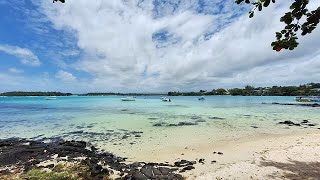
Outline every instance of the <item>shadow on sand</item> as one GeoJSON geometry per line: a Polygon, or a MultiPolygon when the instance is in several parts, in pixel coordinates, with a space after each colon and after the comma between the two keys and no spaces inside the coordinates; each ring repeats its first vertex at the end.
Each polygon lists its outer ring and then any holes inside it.
{"type": "Polygon", "coordinates": [[[283,178],[300,180],[303,179],[309,179],[316,180],[320,179],[320,162],[308,162],[294,161],[290,161],[287,163],[278,162],[274,161],[264,161],[260,163],[261,166],[268,167],[273,167],[286,171],[282,174],[276,173],[269,175],[271,179],[283,178]]]}

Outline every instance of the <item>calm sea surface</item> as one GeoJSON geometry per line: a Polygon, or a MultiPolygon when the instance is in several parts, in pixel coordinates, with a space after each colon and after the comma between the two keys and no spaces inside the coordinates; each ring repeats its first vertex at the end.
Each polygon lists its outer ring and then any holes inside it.
{"type": "MultiPolygon", "coordinates": [[[[87,97],[73,96],[71,97],[59,97],[55,100],[47,100],[43,97],[0,97],[0,138],[20,137],[37,139],[55,137],[61,137],[67,139],[85,140],[113,152],[134,158],[139,154],[155,152],[159,150],[185,146],[189,144],[207,140],[220,141],[237,138],[265,134],[282,134],[303,131],[305,127],[289,127],[285,125],[279,125],[278,122],[288,120],[299,122],[306,120],[316,124],[320,124],[320,108],[263,104],[275,102],[286,103],[295,103],[294,97],[246,97],[216,96],[206,97],[205,101],[200,101],[195,97],[171,97],[172,102],[162,102],[159,96],[149,97],[137,97],[135,102],[120,102],[120,96],[105,96],[87,97]],[[179,122],[196,123],[196,125],[184,126],[176,126],[179,122]],[[162,126],[154,126],[156,123],[162,126]]],[[[319,128],[317,126],[307,128],[319,128]]]]}

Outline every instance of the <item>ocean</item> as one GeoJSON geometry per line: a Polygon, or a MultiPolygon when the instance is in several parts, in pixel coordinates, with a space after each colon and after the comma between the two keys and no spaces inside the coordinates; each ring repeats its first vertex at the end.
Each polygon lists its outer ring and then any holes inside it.
{"type": "Polygon", "coordinates": [[[287,120],[298,123],[307,120],[316,125],[320,124],[319,108],[295,106],[276,105],[271,102],[288,103],[295,103],[295,97],[279,97],[207,96],[204,101],[199,101],[197,97],[170,97],[172,102],[164,102],[160,100],[160,96],[136,96],[136,101],[124,102],[120,100],[121,96],[70,96],[68,97],[59,97],[55,100],[47,100],[43,97],[0,97],[0,139],[16,137],[46,140],[50,138],[62,138],[72,140],[83,140],[87,141],[103,150],[112,152],[118,155],[127,157],[132,160],[142,160],[170,153],[174,153],[191,145],[202,144],[209,141],[217,144],[243,138],[294,133],[317,127],[301,126],[290,126],[279,124],[279,122],[287,120]]]}

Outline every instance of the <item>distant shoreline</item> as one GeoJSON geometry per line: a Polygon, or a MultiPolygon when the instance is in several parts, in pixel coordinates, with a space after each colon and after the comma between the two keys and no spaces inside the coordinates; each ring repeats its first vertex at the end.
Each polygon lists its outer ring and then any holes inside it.
{"type": "Polygon", "coordinates": [[[220,88],[209,91],[205,90],[201,90],[197,92],[194,91],[188,92],[173,91],[165,93],[126,93],[104,92],[77,93],[50,92],[45,92],[37,91],[31,92],[19,91],[15,91],[0,93],[0,96],[73,96],[71,95],[80,96],[219,96],[224,95],[231,96],[320,96],[320,83],[310,83],[297,86],[283,86],[261,87],[255,87],[247,85],[246,87],[242,88],[234,88],[226,89],[220,88]]]}
{"type": "Polygon", "coordinates": [[[212,97],[216,96],[217,97],[221,96],[228,97],[245,97],[243,96],[250,97],[277,97],[275,96],[282,97],[291,97],[304,96],[308,97],[308,95],[200,95],[176,95],[158,94],[109,94],[93,95],[81,94],[63,95],[23,95],[4,95],[0,94],[0,97],[42,97],[55,96],[64,97],[75,96],[84,97],[91,96],[89,97],[107,96],[147,96],[159,96],[178,97],[194,97],[201,96],[212,97]]]}

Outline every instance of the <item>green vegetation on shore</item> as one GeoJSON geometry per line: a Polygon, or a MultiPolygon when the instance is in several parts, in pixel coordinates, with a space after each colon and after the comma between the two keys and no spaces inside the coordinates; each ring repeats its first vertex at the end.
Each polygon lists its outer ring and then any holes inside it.
{"type": "Polygon", "coordinates": [[[163,92],[163,94],[159,93],[114,93],[110,92],[108,93],[93,93],[81,94],[81,96],[106,96],[111,95],[126,96],[150,96],[165,95],[163,92]]]}
{"type": "Polygon", "coordinates": [[[168,92],[167,96],[192,96],[213,95],[222,95],[243,96],[320,96],[320,83],[308,83],[310,84],[306,84],[297,86],[283,86],[261,87],[257,87],[249,86],[249,85],[243,88],[234,88],[226,90],[226,89],[221,88],[217,89],[213,89],[212,91],[201,90],[198,92],[168,92]]]}
{"type": "Polygon", "coordinates": [[[16,91],[12,91],[14,92],[10,92],[0,93],[0,96],[69,96],[73,94],[69,93],[55,92],[30,92],[16,91]]]}
{"type": "MultiPolygon", "coordinates": [[[[283,86],[261,87],[255,87],[248,85],[243,88],[238,88],[224,89],[222,88],[214,89],[211,91],[201,90],[197,92],[168,92],[167,94],[155,93],[114,93],[110,92],[106,93],[97,93],[75,94],[81,96],[108,96],[112,95],[125,96],[159,96],[163,95],[174,96],[191,96],[214,95],[221,95],[244,96],[320,96],[320,83],[309,83],[304,85],[294,86],[283,86]]],[[[73,95],[72,93],[52,92],[32,92],[15,91],[11,92],[0,93],[0,96],[69,96],[73,95]]]]}

